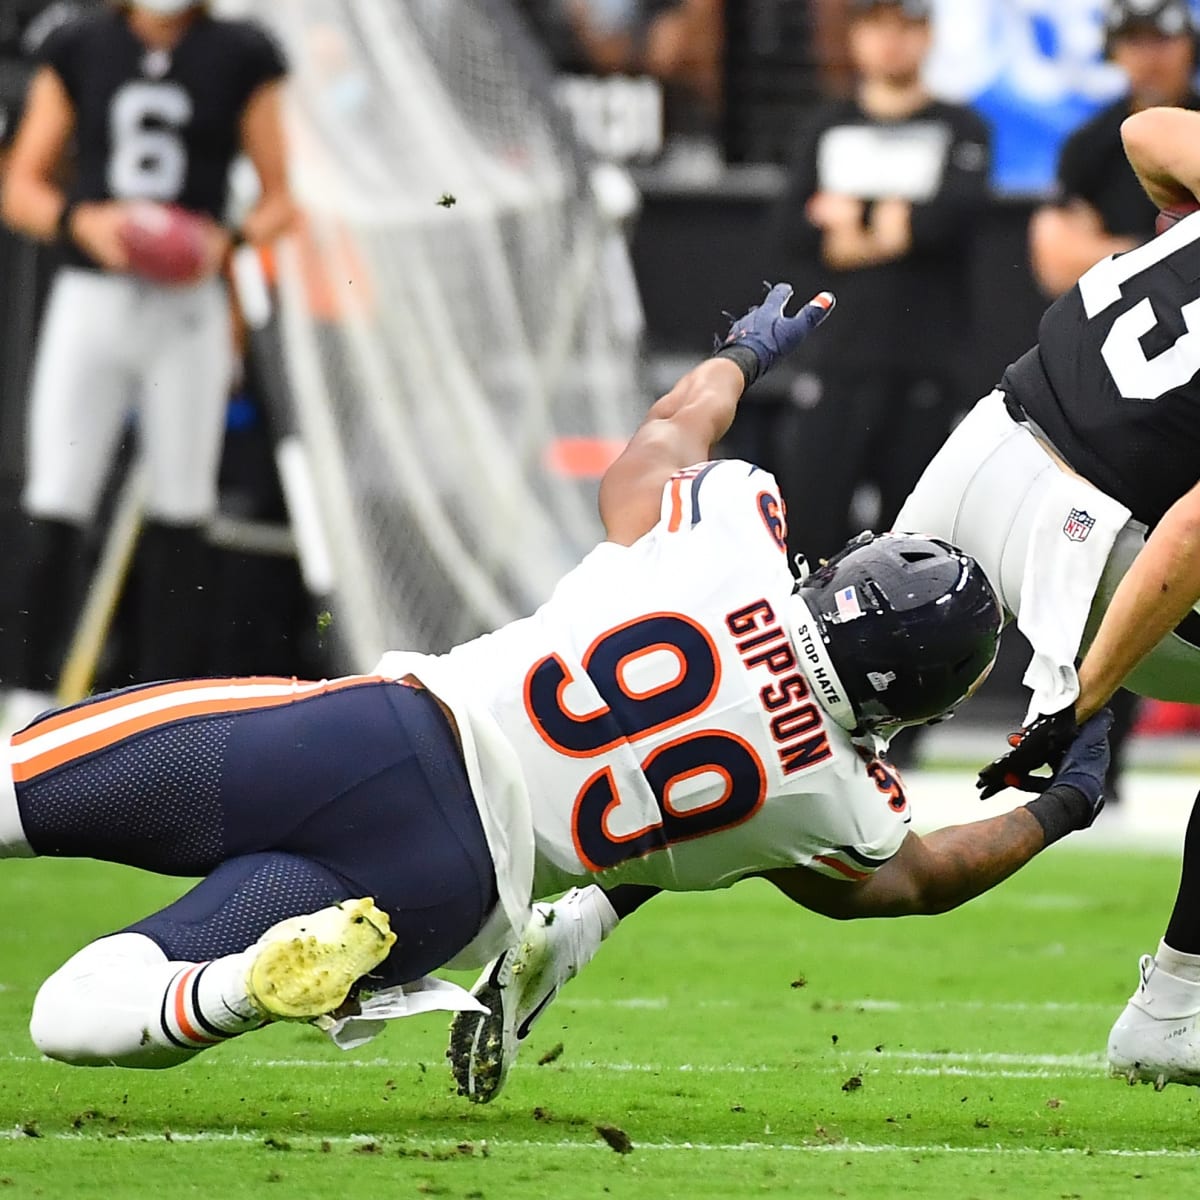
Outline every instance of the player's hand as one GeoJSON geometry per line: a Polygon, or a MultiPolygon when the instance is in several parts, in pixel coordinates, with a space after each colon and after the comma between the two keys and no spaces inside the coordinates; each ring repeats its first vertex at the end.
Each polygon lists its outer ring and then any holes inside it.
{"type": "Polygon", "coordinates": [[[734,321],[728,333],[719,345],[717,353],[737,346],[753,351],[758,367],[755,378],[763,374],[805,340],[832,312],[836,302],[832,294],[827,292],[819,293],[793,316],[785,315],[784,310],[794,293],[790,284],[780,283],[770,288],[764,301],[734,321]]]}
{"type": "Polygon", "coordinates": [[[126,271],[129,267],[129,256],[122,237],[122,231],[126,218],[126,206],[122,201],[80,203],[71,216],[70,229],[71,238],[80,249],[104,269],[116,272],[126,271]]]}
{"type": "Polygon", "coordinates": [[[1078,730],[1073,705],[1056,713],[1041,716],[1008,738],[1012,749],[980,770],[976,786],[980,791],[980,799],[987,799],[1008,787],[1033,792],[1043,792],[1051,783],[1051,776],[1034,774],[1042,767],[1049,766],[1052,771],[1058,768],[1075,739],[1078,730]]]}
{"type": "Polygon", "coordinates": [[[861,230],[864,225],[865,206],[862,200],[852,196],[828,192],[816,192],[808,201],[805,207],[806,216],[812,224],[822,229],[850,229],[861,230]]]}
{"type": "Polygon", "coordinates": [[[227,228],[210,219],[206,223],[205,235],[206,245],[204,261],[197,274],[195,282],[210,278],[223,271],[229,260],[233,247],[232,235],[227,228]]]}
{"type": "Polygon", "coordinates": [[[900,257],[908,252],[912,245],[912,205],[909,201],[897,198],[887,198],[877,202],[873,209],[870,229],[879,252],[887,258],[900,257]]]}
{"type": "Polygon", "coordinates": [[[1110,751],[1108,736],[1113,720],[1110,710],[1102,709],[1084,723],[1067,750],[1049,785],[1072,787],[1087,799],[1091,811],[1087,826],[1092,823],[1103,807],[1105,783],[1110,763],[1110,751]]]}

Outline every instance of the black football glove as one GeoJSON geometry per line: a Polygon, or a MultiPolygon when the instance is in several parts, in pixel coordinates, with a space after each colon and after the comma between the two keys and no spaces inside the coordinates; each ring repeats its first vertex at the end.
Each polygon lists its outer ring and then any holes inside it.
{"type": "Polygon", "coordinates": [[[1055,713],[1041,716],[1008,738],[1012,749],[980,770],[976,785],[980,792],[980,799],[986,799],[1009,787],[1031,792],[1043,792],[1052,783],[1052,776],[1034,774],[1042,767],[1049,766],[1052,772],[1057,770],[1078,732],[1073,705],[1055,713]]]}
{"type": "Polygon", "coordinates": [[[717,356],[729,357],[743,370],[747,387],[793,350],[829,316],[835,305],[835,298],[828,292],[819,293],[793,316],[785,315],[784,310],[793,296],[793,289],[787,283],[779,283],[770,288],[762,303],[734,321],[728,333],[719,343],[715,352],[717,356]]]}

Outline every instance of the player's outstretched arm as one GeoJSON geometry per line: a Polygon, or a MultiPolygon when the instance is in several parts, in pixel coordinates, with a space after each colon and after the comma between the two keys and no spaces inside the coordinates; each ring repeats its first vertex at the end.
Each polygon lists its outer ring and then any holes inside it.
{"type": "Polygon", "coordinates": [[[1151,201],[1160,209],[1194,205],[1200,197],[1200,113],[1179,108],[1153,107],[1141,111],[1127,118],[1122,124],[1121,135],[1127,157],[1151,201]]]}
{"type": "Polygon", "coordinates": [[[1054,841],[1092,823],[1103,805],[1103,784],[1109,761],[1108,734],[1112,716],[1105,711],[1084,724],[1048,790],[1030,803],[990,819],[942,829],[923,837],[909,833],[896,856],[867,880],[854,884],[842,883],[801,867],[769,872],[765,876],[800,905],[836,919],[934,914],[952,910],[1004,881],[1054,841]]]}
{"type": "Polygon", "coordinates": [[[822,293],[791,317],[783,312],[793,294],[789,284],[773,286],[763,302],[735,321],[715,355],[690,371],[663,397],[652,406],[640,428],[604,476],[600,490],[600,511],[608,540],[629,546],[658,522],[663,488],[675,472],[711,457],[712,448],[729,429],[744,391],[761,375],[803,341],[831,312],[835,302],[829,293],[822,293]]]}

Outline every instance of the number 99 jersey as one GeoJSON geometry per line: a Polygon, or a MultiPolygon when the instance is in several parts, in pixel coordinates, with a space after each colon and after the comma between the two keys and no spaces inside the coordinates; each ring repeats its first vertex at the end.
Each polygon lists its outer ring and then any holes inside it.
{"type": "Polygon", "coordinates": [[[657,526],[630,547],[603,542],[561,580],[550,599],[535,614],[452,650],[440,663],[461,690],[486,707],[517,754],[530,800],[536,856],[534,895],[544,895],[582,881],[635,882],[681,891],[723,887],[750,873],[799,864],[840,879],[863,880],[897,852],[911,818],[900,783],[882,763],[865,759],[813,696],[788,627],[794,581],[787,565],[783,508],[774,477],[744,462],[730,460],[691,467],[668,481],[657,526]]]}
{"type": "Polygon", "coordinates": [[[1039,428],[1071,467],[1151,527],[1200,477],[1200,217],[1194,214],[1138,248],[1100,261],[1045,313],[1039,329],[1039,345],[1008,369],[1000,387],[1039,428]]]}

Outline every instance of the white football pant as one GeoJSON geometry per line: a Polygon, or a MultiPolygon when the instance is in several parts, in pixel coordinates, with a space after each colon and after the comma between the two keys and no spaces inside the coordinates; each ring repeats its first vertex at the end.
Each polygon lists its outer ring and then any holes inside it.
{"type": "Polygon", "coordinates": [[[27,477],[22,503],[28,515],[83,524],[93,517],[128,415],[137,414],[139,442],[148,473],[148,517],[172,524],[200,524],[216,507],[218,470],[234,361],[228,299],[223,281],[214,278],[188,287],[165,287],[127,276],[65,267],[54,280],[40,334],[28,417],[27,477]]]}
{"type": "MultiPolygon", "coordinates": [[[[979,401],[939,450],[904,504],[894,526],[899,531],[932,535],[950,541],[976,558],[999,593],[1007,613],[1019,614],[1021,592],[1027,570],[1038,570],[1038,561],[1030,563],[1027,553],[1040,504],[1061,468],[1027,427],[1013,420],[1005,409],[1002,392],[997,391],[979,401]]],[[[1200,703],[1200,649],[1171,634],[1133,672],[1123,685],[1139,695],[1164,700],[1200,703]]],[[[1116,588],[1145,541],[1146,526],[1131,518],[1117,536],[1096,591],[1083,642],[1085,648],[1116,588]]]]}

